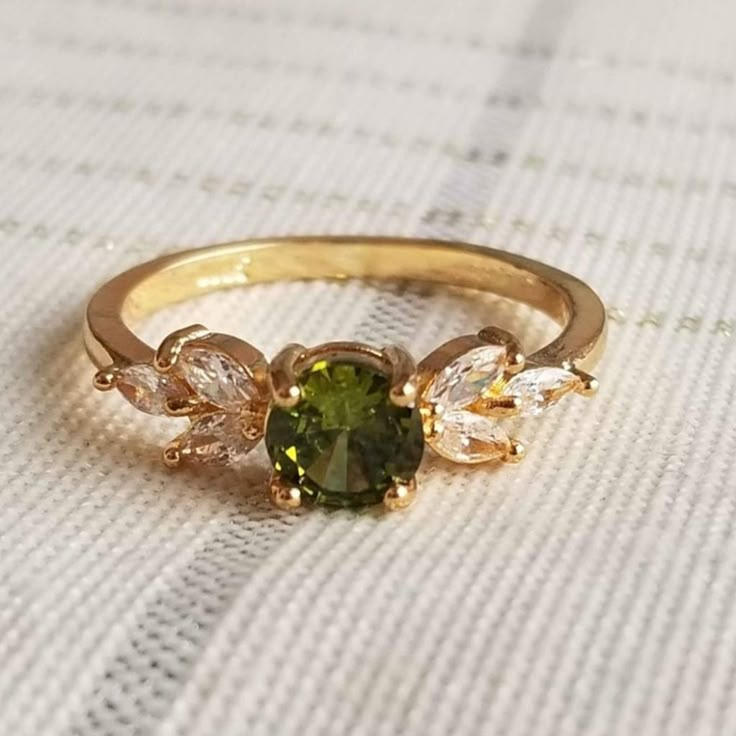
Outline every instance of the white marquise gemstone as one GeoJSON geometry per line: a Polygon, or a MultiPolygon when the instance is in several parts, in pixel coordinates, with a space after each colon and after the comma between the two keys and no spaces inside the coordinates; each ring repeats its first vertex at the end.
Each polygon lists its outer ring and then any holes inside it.
{"type": "Polygon", "coordinates": [[[580,383],[579,377],[573,373],[564,369],[555,367],[543,367],[526,370],[515,376],[505,385],[502,394],[509,396],[517,396],[521,401],[520,416],[535,416],[541,414],[553,406],[567,394],[575,390],[580,383]]]}
{"type": "Polygon", "coordinates": [[[223,353],[204,348],[193,347],[184,350],[180,358],[179,369],[183,377],[198,396],[210,403],[227,410],[236,411],[245,402],[251,401],[258,396],[258,389],[254,381],[242,365],[223,353]]]}
{"type": "Polygon", "coordinates": [[[485,345],[471,350],[452,361],[439,373],[426,392],[424,398],[427,403],[440,408],[444,412],[466,408],[479,399],[488,395],[492,387],[504,373],[507,352],[505,346],[485,345]]]}
{"type": "Polygon", "coordinates": [[[221,413],[204,416],[196,420],[187,432],[179,437],[179,451],[184,459],[211,465],[226,466],[232,465],[242,460],[255,445],[258,440],[246,440],[242,433],[240,420],[237,415],[221,413]]]}
{"type": "Polygon", "coordinates": [[[470,464],[499,460],[507,454],[510,448],[510,441],[505,431],[495,420],[465,410],[456,410],[444,414],[439,418],[435,419],[433,436],[429,440],[430,445],[441,455],[456,462],[470,464]]]}
{"type": "Polygon", "coordinates": [[[135,364],[122,369],[118,375],[116,382],[116,386],[120,393],[137,409],[150,415],[166,415],[166,401],[171,398],[184,398],[188,392],[182,382],[174,377],[158,373],[152,365],[146,364],[135,364]]]}

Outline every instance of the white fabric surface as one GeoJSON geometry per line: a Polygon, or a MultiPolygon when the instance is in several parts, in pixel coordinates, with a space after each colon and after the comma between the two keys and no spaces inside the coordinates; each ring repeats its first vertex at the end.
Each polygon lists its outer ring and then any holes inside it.
{"type": "MultiPolygon", "coordinates": [[[[4,736],[440,735],[730,735],[736,733],[736,369],[735,223],[736,215],[736,7],[731,0],[375,0],[371,3],[330,0],[4,0],[0,6],[0,336],[0,389],[0,733],[4,736]],[[267,468],[261,455],[246,474],[165,471],[157,447],[172,427],[139,415],[118,397],[94,394],[78,331],[84,301],[98,284],[128,265],[177,247],[259,235],[321,232],[442,236],[502,246],[570,270],[595,286],[611,309],[610,344],[600,369],[601,395],[591,403],[575,400],[522,430],[531,452],[521,467],[470,471],[430,462],[423,472],[420,503],[408,514],[275,513],[261,495],[267,468]]],[[[313,343],[338,337],[405,342],[417,353],[489,322],[461,295],[317,284],[243,290],[170,311],[147,328],[153,339],[194,320],[243,335],[270,353],[293,338],[313,343]]],[[[501,315],[524,334],[526,314],[505,308],[501,315]]]]}

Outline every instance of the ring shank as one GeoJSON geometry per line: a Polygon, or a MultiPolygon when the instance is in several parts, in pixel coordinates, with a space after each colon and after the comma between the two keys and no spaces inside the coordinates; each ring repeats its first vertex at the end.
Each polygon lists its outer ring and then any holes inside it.
{"type": "Polygon", "coordinates": [[[127,324],[160,308],[217,290],[275,281],[329,279],[364,279],[421,281],[475,289],[522,302],[550,316],[564,328],[552,342],[528,358],[533,362],[548,365],[571,363],[584,370],[593,367],[604,347],[606,318],[604,306],[593,290],[580,280],[545,264],[514,254],[475,245],[433,240],[357,237],[304,237],[246,241],[207,247],[159,258],[122,273],[101,287],[88,304],[85,325],[85,346],[97,368],[151,361],[155,350],[137,338],[127,324]]]}

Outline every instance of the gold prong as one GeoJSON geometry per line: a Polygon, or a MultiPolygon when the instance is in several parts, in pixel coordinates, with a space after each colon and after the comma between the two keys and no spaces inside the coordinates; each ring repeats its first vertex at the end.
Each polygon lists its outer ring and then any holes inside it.
{"type": "Polygon", "coordinates": [[[409,407],[414,405],[418,392],[418,380],[416,363],[410,353],[401,346],[391,346],[383,349],[383,354],[389,362],[392,368],[390,394],[390,400],[394,405],[402,407],[409,407]]]}
{"type": "Polygon", "coordinates": [[[249,425],[242,428],[242,434],[245,439],[249,441],[254,441],[260,439],[263,434],[263,428],[256,425],[249,425]]]}
{"type": "Polygon", "coordinates": [[[519,351],[515,351],[514,349],[510,349],[507,354],[507,358],[506,373],[513,375],[519,373],[524,369],[526,363],[526,359],[523,353],[519,351]]]}
{"type": "Polygon", "coordinates": [[[164,447],[162,455],[164,463],[167,467],[172,468],[178,467],[182,463],[181,443],[177,440],[173,440],[164,447]]]}
{"type": "Polygon", "coordinates": [[[439,411],[440,407],[422,405],[420,408],[420,414],[422,422],[424,436],[427,441],[433,440],[437,435],[437,423],[441,415],[439,411]]]}
{"type": "Polygon", "coordinates": [[[297,344],[289,344],[276,355],[271,363],[268,376],[268,383],[274,403],[283,408],[292,408],[298,404],[301,398],[301,392],[297,380],[295,369],[296,363],[305,352],[305,348],[297,344]]]}
{"type": "Polygon", "coordinates": [[[301,505],[301,489],[296,485],[286,481],[275,471],[270,480],[269,487],[270,498],[275,506],[283,510],[293,510],[297,508],[301,505]]]}
{"type": "Polygon", "coordinates": [[[503,462],[511,464],[515,464],[520,462],[526,457],[526,449],[523,443],[516,439],[509,439],[509,449],[502,459],[503,462]]]}
{"type": "Polygon", "coordinates": [[[195,340],[201,339],[212,333],[200,324],[196,324],[176,331],[167,336],[162,342],[158,349],[154,358],[154,367],[161,373],[169,372],[176,364],[183,348],[186,344],[195,340]]]}
{"type": "Polygon", "coordinates": [[[496,418],[506,418],[518,415],[522,405],[522,401],[520,397],[516,396],[505,396],[501,395],[482,399],[469,407],[470,410],[476,411],[485,416],[496,418]]]}
{"type": "Polygon", "coordinates": [[[202,407],[201,401],[194,396],[188,396],[184,397],[170,397],[165,400],[165,412],[167,416],[176,417],[182,417],[190,415],[202,407]]]}
{"type": "Polygon", "coordinates": [[[119,373],[118,369],[113,366],[97,371],[93,379],[93,384],[96,389],[100,391],[109,391],[115,388],[119,373]]]}
{"type": "Polygon", "coordinates": [[[570,371],[576,375],[581,380],[575,390],[579,394],[588,398],[596,395],[599,389],[599,383],[597,379],[591,375],[574,367],[570,367],[570,371]]]}
{"type": "Polygon", "coordinates": [[[478,334],[478,337],[485,342],[494,345],[505,346],[507,353],[507,359],[506,372],[510,374],[515,374],[523,370],[525,363],[525,356],[518,340],[512,333],[495,326],[490,326],[482,329],[478,334]]]}
{"type": "Polygon", "coordinates": [[[386,490],[383,501],[385,508],[390,511],[394,511],[406,508],[413,504],[416,498],[417,488],[416,480],[413,478],[409,480],[395,479],[390,487],[386,490]]]}
{"type": "Polygon", "coordinates": [[[264,434],[267,415],[267,406],[261,403],[249,403],[242,406],[240,412],[240,425],[242,436],[248,441],[253,442],[260,439],[264,434]]]}

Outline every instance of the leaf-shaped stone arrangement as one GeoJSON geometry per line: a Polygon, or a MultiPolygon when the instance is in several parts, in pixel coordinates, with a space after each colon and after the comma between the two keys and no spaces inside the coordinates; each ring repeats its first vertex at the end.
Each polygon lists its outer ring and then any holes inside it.
{"type": "Polygon", "coordinates": [[[553,367],[540,367],[526,370],[511,378],[503,388],[502,395],[520,398],[519,415],[524,417],[541,415],[555,405],[565,396],[580,389],[582,385],[581,378],[576,374],[563,368],[553,367]]]}
{"type": "Polygon", "coordinates": [[[427,442],[439,454],[458,463],[478,463],[501,459],[509,453],[511,441],[496,420],[471,410],[471,407],[499,392],[507,364],[507,350],[505,346],[486,344],[471,349],[450,361],[427,386],[422,396],[421,407],[426,420],[425,431],[427,442]]]}
{"type": "Polygon", "coordinates": [[[118,369],[114,367],[100,371],[95,378],[95,384],[101,391],[116,387],[127,401],[140,411],[153,415],[186,416],[191,420],[191,427],[165,448],[164,461],[172,466],[186,459],[208,464],[229,465],[239,461],[263,437],[268,398],[264,382],[265,358],[256,349],[229,336],[209,333],[199,325],[196,329],[177,331],[164,340],[152,364],[137,364],[118,369]],[[159,360],[161,352],[165,360],[159,360]]]}
{"type": "Polygon", "coordinates": [[[183,348],[176,367],[177,372],[190,388],[199,404],[191,415],[192,426],[168,446],[165,452],[165,458],[170,466],[186,460],[213,465],[232,465],[241,460],[263,436],[267,403],[266,395],[250,371],[230,355],[215,348],[204,345],[195,344],[183,348]]]}
{"type": "MultiPolygon", "coordinates": [[[[494,343],[471,347],[453,358],[437,372],[423,392],[420,404],[425,421],[425,433],[428,444],[440,455],[459,463],[477,463],[500,459],[517,463],[524,455],[523,445],[508,436],[499,421],[505,417],[518,416],[527,417],[542,414],[570,393],[593,394],[597,385],[595,379],[582,373],[558,367],[533,367],[518,372],[518,360],[512,367],[509,362],[509,345],[494,343]]],[[[461,338],[468,342],[474,338],[461,338]]]]}
{"type": "Polygon", "coordinates": [[[189,395],[189,391],[184,381],[177,376],[168,374],[160,374],[151,364],[134,364],[120,370],[116,378],[115,386],[125,399],[138,410],[151,415],[166,415],[167,400],[185,399],[189,395]]]}

